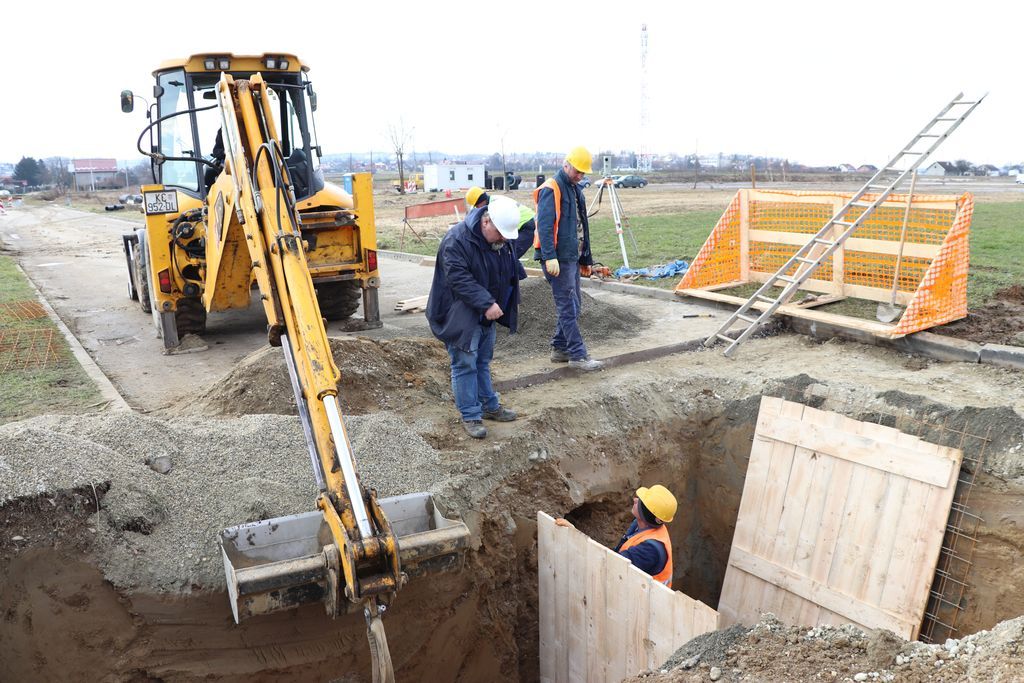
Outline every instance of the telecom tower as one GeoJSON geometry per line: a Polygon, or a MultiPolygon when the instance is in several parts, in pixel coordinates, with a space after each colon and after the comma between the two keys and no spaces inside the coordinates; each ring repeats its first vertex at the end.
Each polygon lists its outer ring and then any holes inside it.
{"type": "Polygon", "coordinates": [[[647,59],[648,43],[647,24],[642,24],[641,33],[641,67],[640,90],[640,138],[639,153],[637,159],[637,167],[639,172],[650,172],[652,165],[650,151],[648,147],[648,133],[649,123],[648,96],[647,92],[648,84],[647,59]]]}

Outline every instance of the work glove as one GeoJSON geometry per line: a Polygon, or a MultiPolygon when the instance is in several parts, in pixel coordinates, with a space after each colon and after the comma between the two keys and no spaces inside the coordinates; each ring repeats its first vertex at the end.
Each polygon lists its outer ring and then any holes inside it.
{"type": "Polygon", "coordinates": [[[589,278],[592,274],[592,267],[589,265],[583,265],[582,263],[579,267],[581,277],[589,278]]]}
{"type": "Polygon", "coordinates": [[[558,259],[549,259],[544,262],[545,270],[546,268],[547,273],[553,277],[557,277],[560,273],[560,267],[558,259]]]}

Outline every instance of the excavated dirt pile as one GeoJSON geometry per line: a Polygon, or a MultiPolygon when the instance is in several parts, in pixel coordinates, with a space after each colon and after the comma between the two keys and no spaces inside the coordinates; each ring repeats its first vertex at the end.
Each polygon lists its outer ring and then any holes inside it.
{"type": "Polygon", "coordinates": [[[1024,674],[1024,617],[1002,622],[991,629],[938,644],[905,641],[886,631],[865,632],[852,626],[806,628],[785,626],[769,614],[752,628],[735,627],[695,638],[679,650],[657,671],[648,672],[629,679],[630,683],[703,683],[707,681],[867,681],[871,682],[1016,681],[1024,674]]]}
{"type": "MultiPolygon", "coordinates": [[[[496,355],[503,355],[545,352],[549,349],[549,344],[557,317],[550,285],[542,278],[529,278],[520,283],[521,293],[517,333],[513,335],[499,333],[496,338],[496,355]]],[[[645,325],[644,320],[625,307],[597,299],[585,290],[581,292],[581,310],[579,325],[585,341],[617,339],[629,337],[645,325]]]]}
{"type": "Polygon", "coordinates": [[[939,334],[986,343],[994,343],[1024,346],[1024,285],[1014,285],[995,292],[991,300],[981,307],[970,311],[966,318],[935,329],[939,334]]]}
{"type": "MultiPolygon", "coordinates": [[[[442,343],[432,339],[406,338],[379,341],[358,337],[330,338],[331,350],[340,373],[340,406],[344,414],[363,414],[380,410],[395,410],[430,399],[450,396],[448,368],[449,359],[442,343]]],[[[267,347],[244,358],[227,375],[196,397],[181,401],[173,410],[179,414],[202,415],[240,415],[264,413],[297,414],[292,388],[281,348],[267,347]]]]}

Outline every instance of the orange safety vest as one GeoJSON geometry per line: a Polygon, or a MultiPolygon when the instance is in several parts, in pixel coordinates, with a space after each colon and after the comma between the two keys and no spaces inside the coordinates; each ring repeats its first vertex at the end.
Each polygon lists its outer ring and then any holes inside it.
{"type": "MultiPolygon", "coordinates": [[[[550,178],[533,191],[533,199],[536,207],[539,208],[539,194],[542,188],[548,187],[553,190],[554,195],[555,217],[553,228],[553,237],[554,245],[557,249],[558,230],[560,219],[561,195],[560,187],[555,179],[550,178]]],[[[541,249],[541,244],[539,234],[539,230],[535,230],[534,249],[541,249]]]]}
{"type": "Polygon", "coordinates": [[[652,540],[660,542],[665,547],[667,558],[665,566],[659,573],[655,574],[653,578],[671,588],[673,568],[671,542],[667,527],[663,524],[657,527],[638,532],[626,540],[619,549],[620,552],[636,546],[645,541],[652,540]]]}

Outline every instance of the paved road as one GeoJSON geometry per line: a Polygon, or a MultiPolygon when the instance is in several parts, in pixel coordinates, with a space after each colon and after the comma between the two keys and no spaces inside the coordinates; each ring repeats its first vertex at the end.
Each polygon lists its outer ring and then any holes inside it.
{"type": "MultiPolygon", "coordinates": [[[[177,355],[165,355],[162,341],[156,337],[152,321],[127,294],[127,274],[120,235],[141,225],[141,221],[89,213],[54,205],[42,207],[21,207],[0,217],[0,242],[5,250],[13,255],[79,341],[131,406],[141,410],[156,410],[206,386],[227,371],[244,356],[266,345],[266,325],[262,307],[255,304],[243,311],[210,314],[205,338],[207,351],[177,355]]],[[[383,258],[381,307],[385,328],[367,334],[379,337],[429,333],[422,315],[400,315],[393,311],[396,300],[427,293],[432,270],[413,263],[383,258]]],[[[328,330],[331,335],[345,334],[335,322],[328,330]]]]}

